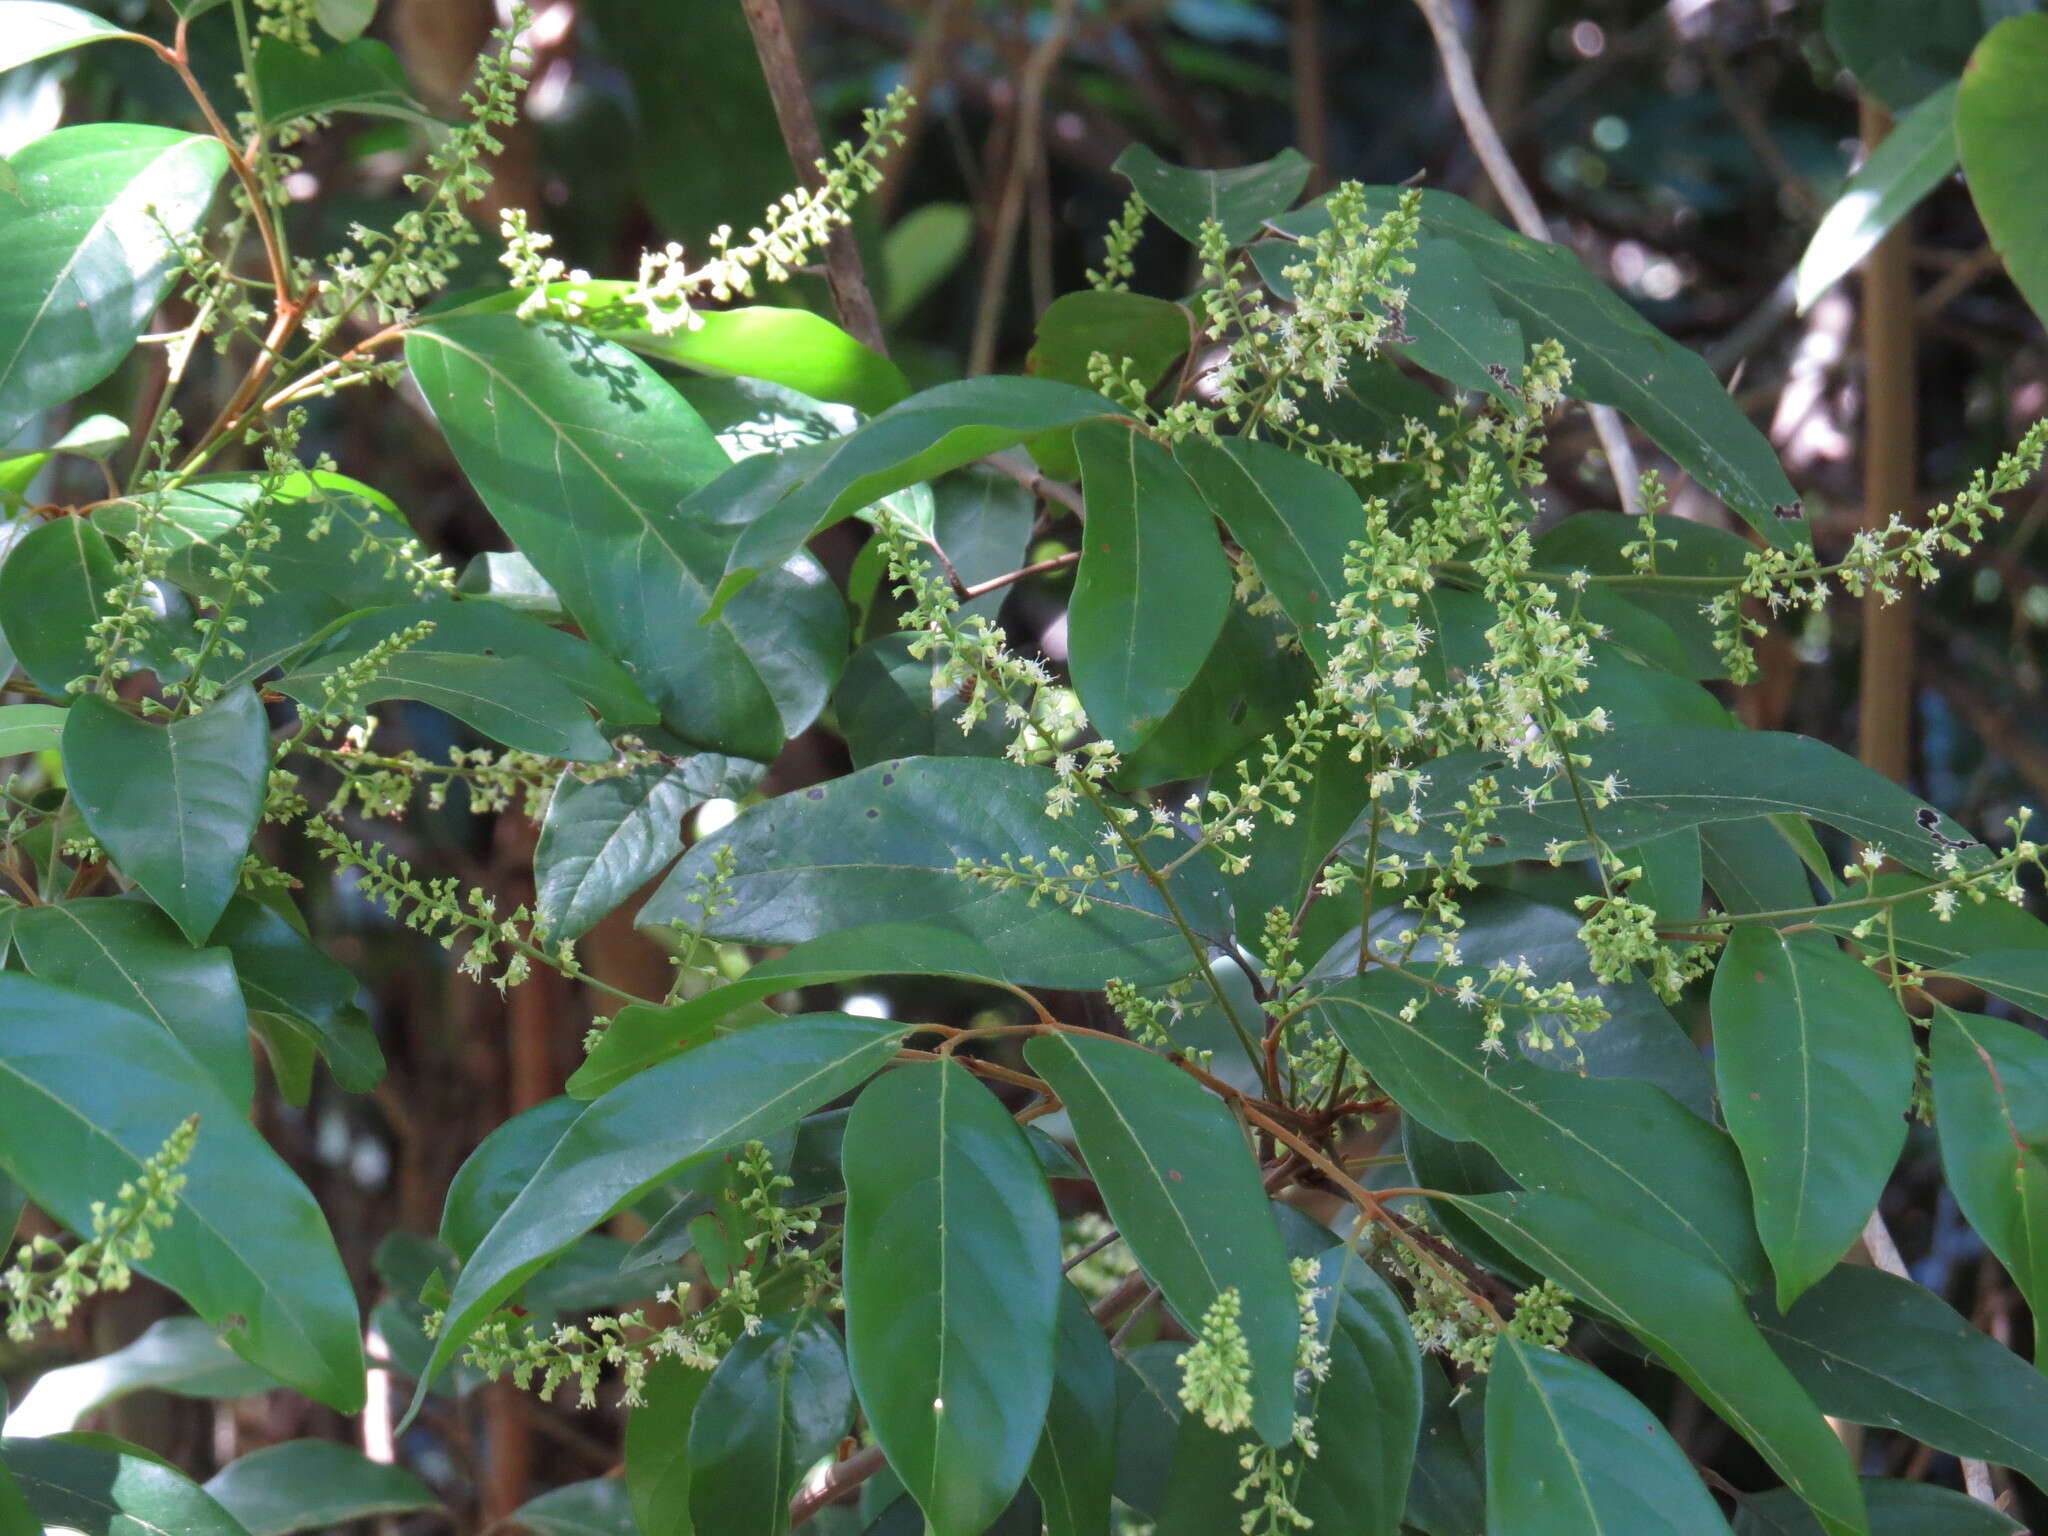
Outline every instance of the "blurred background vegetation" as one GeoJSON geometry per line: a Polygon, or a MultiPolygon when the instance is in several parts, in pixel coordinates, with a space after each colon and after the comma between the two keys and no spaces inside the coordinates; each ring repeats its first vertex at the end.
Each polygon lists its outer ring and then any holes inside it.
{"type": "MultiPolygon", "coordinates": [[[[1489,110],[1558,239],[1668,332],[1704,354],[1781,452],[1827,550],[1838,550],[1866,515],[1940,501],[2048,407],[2048,339],[1993,257],[1963,187],[1941,185],[1871,270],[1795,313],[1791,278],[1806,243],[1882,120],[1845,72],[1818,0],[1465,0],[1453,7],[1489,110]]],[[[856,228],[890,353],[916,384],[1025,365],[1037,314],[1083,279],[1126,192],[1110,164],[1134,141],[1184,165],[1228,168],[1298,146],[1319,164],[1318,181],[1424,182],[1490,201],[1419,7],[1388,0],[783,0],[811,99],[828,143],[898,84],[919,98],[910,138],[856,228]]],[[[535,0],[533,86],[485,207],[522,207],[573,267],[629,276],[643,248],[748,223],[795,178],[740,0],[535,0]]],[[[488,1128],[555,1093],[576,1060],[591,1004],[545,976],[505,998],[456,977],[451,959],[330,883],[304,893],[328,946],[363,977],[393,1071],[373,1099],[316,1098],[303,1112],[266,1098],[267,1127],[321,1196],[365,1296],[416,1294],[450,1175],[488,1128]]],[[[1752,726],[1804,731],[1863,754],[1972,825],[1995,828],[2019,804],[2048,802],[2041,632],[2048,623],[2048,495],[2023,504],[1928,596],[1872,617],[1852,603],[1786,620],[1766,648],[1766,675],[1734,700],[1752,726]]],[[[404,1453],[478,1527],[548,1486],[602,1473],[616,1461],[618,1421],[494,1388],[445,1402],[412,1431],[404,1453]]],[[[405,391],[353,391],[317,407],[310,444],[397,500],[426,541],[462,562],[495,547],[495,531],[453,469],[419,401],[405,391]]],[[[191,104],[140,49],[68,53],[0,76],[0,156],[64,122],[110,117],[186,124],[191,104]]],[[[298,247],[333,246],[352,220],[388,225],[425,141],[416,120],[352,116],[309,144],[291,185],[298,247]]],[[[1910,1266],[1991,1332],[2025,1347],[2023,1309],[1943,1194],[1931,1148],[1905,1162],[1884,1209],[1910,1266]]],[[[144,1392],[90,1421],[166,1451],[201,1474],[243,1450],[298,1434],[353,1434],[300,1398],[193,1399],[144,1392]]],[[[452,115],[496,0],[385,0],[371,33],[395,48],[421,104],[452,115]]],[[[535,833],[519,816],[469,817],[457,798],[446,810],[383,833],[406,858],[520,897],[535,833]]],[[[1891,105],[1955,73],[1982,25],[1945,29],[1950,6],[1861,1],[1888,42],[1891,105]]],[[[0,1356],[17,1401],[39,1370],[126,1344],[168,1307],[142,1287],[25,1357],[0,1356]]],[[[1575,408],[1558,422],[1550,454],[1554,511],[1615,505],[1614,483],[1586,416],[1575,408]]],[[[642,992],[665,987],[669,959],[631,931],[629,910],[591,937],[592,970],[642,992]]],[[[1004,622],[1057,657],[1062,570],[1012,588],[1004,622]]],[[[846,765],[830,716],[787,751],[767,787],[784,791],[846,765]]],[[[1158,229],[1141,246],[1135,288],[1178,298],[1194,273],[1188,247],[1158,229]]],[[[1683,1401],[1670,1410],[1687,1449],[1709,1464],[1747,1454],[1683,1401]]],[[[444,716],[396,705],[385,716],[431,756],[463,743],[444,716]]],[[[1033,518],[1032,559],[1061,552],[1073,524],[1018,492],[1007,517],[1033,518]]],[[[148,382],[138,367],[80,405],[127,418],[148,382]]],[[[160,29],[162,8],[142,0],[103,0],[95,7],[135,28],[160,29]]],[[[834,312],[823,280],[802,275],[769,300],[834,312]]],[[[861,573],[850,523],[819,551],[857,589],[861,573]]],[[[399,1370],[417,1343],[400,1303],[379,1313],[399,1370]]],[[[1724,512],[1666,469],[1680,515],[1721,522],[1724,512]]],[[[1893,1465],[1880,1438],[1867,1470],[1954,1480],[1953,1468],[1893,1465]]],[[[500,280],[489,230],[474,251],[474,283],[500,280]]],[[[91,498],[91,464],[56,470],[88,478],[39,495],[91,498]]],[[[200,61],[226,95],[230,58],[200,61]]]]}

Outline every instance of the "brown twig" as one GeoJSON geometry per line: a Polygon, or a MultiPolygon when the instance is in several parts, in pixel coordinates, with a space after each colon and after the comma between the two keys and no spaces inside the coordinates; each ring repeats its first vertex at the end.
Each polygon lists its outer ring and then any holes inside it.
{"type": "Polygon", "coordinates": [[[886,1458],[879,1446],[870,1446],[835,1464],[824,1478],[806,1486],[790,1504],[789,1521],[792,1530],[802,1526],[821,1510],[847,1495],[886,1466],[886,1458]]]}
{"type": "MultiPolygon", "coordinates": [[[[741,0],[768,86],[784,139],[799,179],[814,192],[822,185],[825,151],[796,54],[778,0],[741,0]]],[[[849,333],[876,352],[886,354],[886,346],[874,300],[867,284],[858,246],[848,225],[835,225],[826,247],[826,274],[842,324],[849,333]]]]}
{"type": "Polygon", "coordinates": [[[960,594],[963,601],[969,601],[1028,577],[1074,564],[1080,559],[1080,551],[1072,551],[1039,561],[997,577],[962,588],[960,594]]]}

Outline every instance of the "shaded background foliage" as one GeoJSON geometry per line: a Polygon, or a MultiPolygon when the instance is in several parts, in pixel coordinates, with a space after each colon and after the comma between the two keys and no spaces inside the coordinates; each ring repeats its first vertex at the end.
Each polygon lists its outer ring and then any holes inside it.
{"type": "MultiPolygon", "coordinates": [[[[1668,332],[1702,351],[1779,449],[1827,551],[1840,549],[1865,512],[1938,502],[2048,406],[2048,339],[1994,259],[1965,189],[1948,181],[1917,210],[1886,278],[1844,282],[1796,313],[1793,268],[1870,128],[1816,0],[1493,0],[1460,8],[1489,105],[1560,239],[1668,332]]],[[[898,83],[921,98],[911,138],[856,224],[894,358],[915,383],[1024,365],[1038,314],[1093,263],[1126,188],[1109,166],[1134,141],[1185,164],[1226,168],[1299,145],[1331,180],[1424,181],[1487,199],[1419,10],[1384,0],[805,0],[787,5],[828,141],[898,83]]],[[[738,0],[551,0],[536,7],[534,84],[488,203],[524,208],[573,267],[628,272],[640,248],[701,233],[778,195],[794,178],[738,0]]],[[[489,1128],[554,1094],[576,1064],[590,1002],[545,973],[505,998],[456,976],[452,958],[309,869],[303,900],[330,949],[360,976],[392,1070],[372,1099],[321,1092],[304,1111],[261,1096],[262,1127],[309,1178],[363,1295],[416,1293],[421,1253],[382,1233],[433,1233],[452,1173],[489,1128]]],[[[1928,596],[1876,619],[1843,602],[1768,641],[1764,677],[1734,699],[1750,726],[1801,731],[1855,750],[1974,826],[2048,797],[2040,628],[2048,624],[2048,495],[2035,495],[1928,596]]],[[[618,1423],[491,1387],[411,1429],[403,1451],[466,1521],[502,1518],[543,1488],[599,1474],[616,1461],[618,1423]]],[[[461,562],[499,544],[415,396],[364,392],[317,405],[308,447],[363,468],[435,547],[461,562]]],[[[1944,1193],[1930,1142],[1911,1145],[1883,1208],[1911,1269],[1996,1337],[2027,1349],[2026,1309],[1944,1193]]],[[[0,155],[62,123],[114,118],[185,124],[191,105],[140,51],[100,50],[53,58],[0,77],[0,155]]],[[[95,1420],[202,1473],[274,1439],[351,1432],[320,1407],[283,1395],[212,1402],[145,1393],[104,1408],[95,1420]]],[[[403,121],[355,119],[313,142],[294,188],[302,242],[331,245],[352,219],[393,217],[415,142],[403,121]]],[[[497,11],[490,0],[387,0],[376,23],[429,109],[450,109],[497,11]]],[[[535,834],[519,817],[469,818],[459,798],[386,833],[399,853],[520,901],[535,834]]],[[[1870,32],[1898,45],[1862,71],[1898,108],[1956,70],[1975,34],[1950,38],[1922,7],[1867,0],[1870,32]]],[[[107,1301],[30,1356],[0,1355],[15,1401],[39,1370],[127,1343],[168,1307],[147,1287],[107,1301]]],[[[1555,511],[1612,505],[1611,481],[1585,416],[1570,413],[1550,446],[1555,511]]],[[[666,986],[668,959],[631,929],[631,908],[602,923],[587,946],[591,972],[641,992],[666,986]]],[[[850,767],[848,710],[791,743],[768,782],[783,791],[850,767]]],[[[1065,571],[1011,589],[1004,623],[1060,657],[1065,571]]],[[[1666,1418],[1693,1457],[1743,1480],[1751,1454],[1682,1395],[1666,1418]]],[[[1139,250],[1138,290],[1176,296],[1190,279],[1186,247],[1157,233],[1139,250]]],[[[1954,1464],[1870,1436],[1865,1470],[1955,1483],[1954,1464]]],[[[446,716],[398,704],[379,712],[429,756],[461,742],[446,716]]],[[[77,405],[128,418],[154,384],[139,360],[77,405]]],[[[1031,558],[1064,553],[1075,529],[1054,504],[1032,512],[1031,558]]],[[[843,524],[815,546],[837,577],[858,576],[858,532],[843,524]]],[[[93,466],[65,460],[42,495],[92,495],[93,466]]],[[[821,278],[803,275],[779,301],[833,312],[821,278]]],[[[922,981],[915,1003],[930,1018],[974,1006],[922,981]]],[[[143,0],[106,0],[96,8],[132,26],[153,24],[143,0]]],[[[1718,520],[1720,508],[1681,490],[1675,512],[1718,520]]],[[[225,88],[231,61],[200,58],[200,74],[225,88]]]]}

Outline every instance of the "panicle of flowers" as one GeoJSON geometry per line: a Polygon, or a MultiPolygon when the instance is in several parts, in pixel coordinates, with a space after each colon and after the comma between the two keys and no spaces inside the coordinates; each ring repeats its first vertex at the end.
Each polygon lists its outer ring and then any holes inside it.
{"type": "Polygon", "coordinates": [[[256,0],[256,30],[260,36],[271,37],[310,54],[317,55],[320,51],[314,39],[312,30],[316,13],[316,0],[256,0]]]}
{"type": "Polygon", "coordinates": [[[1130,280],[1135,275],[1134,252],[1143,235],[1147,212],[1144,199],[1134,192],[1126,201],[1123,207],[1106,231],[1103,263],[1099,270],[1087,270],[1085,280],[1097,291],[1127,291],[1130,280]]]}
{"type": "MultiPolygon", "coordinates": [[[[135,655],[162,618],[155,595],[167,570],[169,546],[158,534],[163,521],[164,495],[148,483],[125,504],[134,509],[133,523],[121,532],[114,584],[101,594],[102,612],[89,629],[88,648],[100,671],[71,681],[67,690],[78,694],[96,686],[109,693],[113,682],[135,670],[135,655]]],[[[176,410],[167,408],[159,421],[155,438],[146,448],[160,473],[167,471],[181,421],[176,410]]]]}
{"type": "Polygon", "coordinates": [[[1174,1048],[1173,1039],[1161,1019],[1167,1011],[1166,1005],[1120,978],[1112,978],[1105,984],[1104,993],[1107,1002],[1123,1024],[1130,1038],[1152,1049],[1167,1052],[1174,1048]]]}
{"type": "MultiPolygon", "coordinates": [[[[520,1389],[549,1401],[562,1386],[574,1383],[582,1409],[596,1406],[598,1389],[608,1368],[618,1373],[626,1406],[641,1406],[647,1375],[660,1360],[674,1359],[693,1369],[711,1371],[732,1341],[732,1335],[715,1327],[708,1312],[665,1325],[651,1322],[644,1307],[613,1314],[600,1314],[542,1329],[510,1313],[499,1312],[481,1324],[466,1343],[463,1359],[493,1381],[508,1377],[520,1389]]],[[[437,1312],[428,1314],[428,1332],[437,1332],[443,1319],[437,1312]]],[[[673,1301],[673,1292],[664,1292],[659,1300],[673,1301]]]]}
{"type": "MultiPolygon", "coordinates": [[[[815,1233],[822,1213],[818,1206],[786,1206],[781,1192],[795,1187],[794,1179],[778,1170],[766,1145],[752,1141],[742,1150],[734,1177],[741,1192],[736,1204],[744,1224],[750,1229],[742,1244],[749,1253],[758,1255],[772,1266],[808,1260],[812,1257],[801,1245],[801,1240],[815,1233]]],[[[830,1273],[823,1271],[815,1278],[818,1284],[828,1283],[830,1273]]]]}
{"type": "Polygon", "coordinates": [[[1195,1341],[1181,1358],[1182,1383],[1178,1397],[1189,1411],[1198,1414],[1210,1429],[1229,1435],[1250,1426],[1253,1406],[1250,1349],[1240,1323],[1241,1299],[1235,1287],[1221,1290],[1202,1317],[1195,1341]]]}
{"type": "Polygon", "coordinates": [[[568,320],[582,319],[589,299],[588,286],[593,279],[587,270],[569,268],[559,257],[549,254],[554,243],[553,235],[532,230],[525,210],[508,207],[500,211],[500,235],[506,248],[498,260],[510,271],[510,287],[526,291],[516,312],[521,320],[547,317],[568,320]]]}
{"type": "Polygon", "coordinates": [[[1572,1325],[1571,1294],[1551,1280],[1545,1280],[1516,1294],[1514,1311],[1508,1321],[1506,1331],[1522,1342],[1551,1351],[1561,1351],[1568,1341],[1572,1325]]]}
{"type": "Polygon", "coordinates": [[[92,1233],[70,1251],[45,1234],[19,1245],[11,1265],[0,1276],[0,1291],[7,1303],[6,1334],[12,1341],[27,1341],[39,1327],[63,1327],[81,1303],[100,1292],[125,1290],[131,1282],[133,1268],[154,1257],[155,1234],[172,1224],[187,1178],[184,1169],[190,1160],[199,1128],[196,1115],[178,1124],[157,1152],[145,1159],[136,1179],[121,1183],[111,1202],[94,1200],[90,1208],[92,1233]]]}
{"type": "Polygon", "coordinates": [[[334,729],[368,723],[361,696],[382,677],[389,664],[402,654],[422,644],[438,628],[433,620],[420,620],[406,626],[374,642],[361,653],[337,663],[323,681],[321,704],[307,709],[308,721],[313,728],[334,729]]]}

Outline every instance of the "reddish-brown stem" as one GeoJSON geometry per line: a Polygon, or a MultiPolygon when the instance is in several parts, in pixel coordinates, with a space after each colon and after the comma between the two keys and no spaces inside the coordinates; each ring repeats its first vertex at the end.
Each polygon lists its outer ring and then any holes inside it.
{"type": "Polygon", "coordinates": [[[851,1492],[886,1467],[886,1458],[878,1446],[870,1446],[835,1464],[823,1478],[805,1487],[790,1504],[790,1526],[793,1530],[803,1525],[821,1510],[851,1492]]]}
{"type": "Polygon", "coordinates": [[[960,595],[963,601],[969,601],[1031,576],[1075,564],[1080,558],[1080,551],[1073,551],[1039,561],[997,577],[960,588],[960,595]]]}
{"type": "Polygon", "coordinates": [[[218,439],[240,427],[248,410],[282,358],[282,349],[296,331],[306,312],[306,303],[280,298],[269,332],[264,339],[262,353],[254,362],[234,394],[198,440],[186,461],[187,467],[195,464],[218,439]]]}

